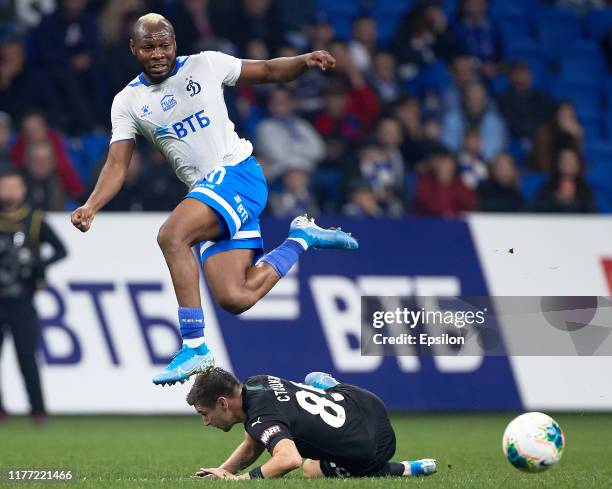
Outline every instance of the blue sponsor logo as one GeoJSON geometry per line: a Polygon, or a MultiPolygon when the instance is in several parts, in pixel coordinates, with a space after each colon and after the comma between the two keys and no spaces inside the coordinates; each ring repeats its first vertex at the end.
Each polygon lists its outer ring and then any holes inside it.
{"type": "Polygon", "coordinates": [[[179,139],[186,137],[189,133],[194,133],[198,130],[207,127],[211,122],[209,118],[204,115],[204,110],[201,110],[171,125],[174,132],[179,139]]]}
{"type": "Polygon", "coordinates": [[[173,94],[167,94],[162,98],[161,102],[161,106],[164,112],[169,110],[176,106],[177,105],[177,101],[175,99],[173,94]]]}

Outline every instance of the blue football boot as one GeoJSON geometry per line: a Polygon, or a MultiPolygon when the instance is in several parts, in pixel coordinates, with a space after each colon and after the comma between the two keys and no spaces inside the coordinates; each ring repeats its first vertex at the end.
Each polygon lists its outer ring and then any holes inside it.
{"type": "Polygon", "coordinates": [[[351,234],[343,231],[339,228],[324,229],[316,225],[314,220],[305,214],[295,218],[291,223],[290,228],[289,237],[305,240],[309,248],[318,249],[340,249],[353,250],[359,247],[357,240],[351,236],[351,234]]]}
{"type": "Polygon", "coordinates": [[[329,374],[322,372],[311,372],[305,376],[305,384],[306,384],[319,389],[326,390],[341,384],[329,374]]]}
{"type": "Polygon", "coordinates": [[[190,376],[205,372],[209,368],[214,366],[214,356],[204,343],[195,348],[191,348],[184,344],[174,355],[171,361],[164,371],[153,378],[153,383],[157,385],[172,385],[178,382],[184,383],[190,376]]]}
{"type": "Polygon", "coordinates": [[[411,477],[416,476],[424,476],[431,475],[436,472],[436,460],[427,458],[414,461],[404,461],[400,463],[405,467],[404,471],[403,476],[411,477]]]}

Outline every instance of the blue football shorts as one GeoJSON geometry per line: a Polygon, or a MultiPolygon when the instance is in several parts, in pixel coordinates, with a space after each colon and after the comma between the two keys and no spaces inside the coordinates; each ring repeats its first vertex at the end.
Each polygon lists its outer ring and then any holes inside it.
{"type": "Polygon", "coordinates": [[[214,210],[222,230],[222,237],[215,241],[202,241],[198,246],[202,267],[207,258],[217,253],[233,249],[255,249],[254,263],[263,255],[263,240],[261,236],[259,221],[259,216],[266,206],[268,191],[267,184],[260,165],[254,157],[250,157],[234,166],[219,166],[210,171],[204,179],[198,181],[185,197],[196,199],[210,207],[214,210]]]}

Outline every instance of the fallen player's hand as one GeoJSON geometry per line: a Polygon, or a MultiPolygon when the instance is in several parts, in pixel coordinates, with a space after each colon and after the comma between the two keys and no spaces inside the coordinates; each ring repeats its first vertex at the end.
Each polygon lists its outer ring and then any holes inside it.
{"type": "Polygon", "coordinates": [[[94,213],[86,204],[74,210],[71,215],[71,221],[74,226],[81,231],[84,232],[88,231],[93,221],[94,217],[94,213]]]}
{"type": "Polygon", "coordinates": [[[218,468],[201,468],[196,472],[196,476],[210,478],[219,479],[236,480],[238,477],[224,469],[218,468]]]}
{"type": "Polygon", "coordinates": [[[307,54],[306,63],[309,68],[317,67],[323,71],[334,68],[336,64],[335,58],[328,52],[323,50],[318,50],[307,54]]]}

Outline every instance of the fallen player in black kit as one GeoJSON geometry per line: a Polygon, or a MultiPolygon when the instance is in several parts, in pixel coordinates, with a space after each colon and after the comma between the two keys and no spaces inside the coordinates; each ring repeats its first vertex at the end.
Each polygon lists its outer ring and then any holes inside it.
{"type": "Polygon", "coordinates": [[[353,385],[341,384],[327,374],[313,373],[306,377],[307,385],[268,375],[251,376],[242,384],[231,373],[219,368],[212,368],[207,373],[198,375],[187,397],[187,402],[201,415],[205,426],[213,426],[227,432],[236,424],[243,423],[245,428],[245,439],[219,468],[202,468],[197,471],[196,476],[230,479],[243,479],[280,477],[302,466],[305,477],[365,477],[430,475],[436,471],[436,461],[432,459],[398,462],[390,461],[396,450],[396,439],[383,402],[371,392],[353,385]],[[272,456],[265,464],[240,475],[236,475],[257,460],[266,447],[272,456]]]}

